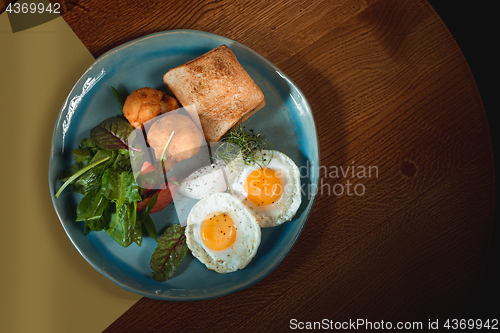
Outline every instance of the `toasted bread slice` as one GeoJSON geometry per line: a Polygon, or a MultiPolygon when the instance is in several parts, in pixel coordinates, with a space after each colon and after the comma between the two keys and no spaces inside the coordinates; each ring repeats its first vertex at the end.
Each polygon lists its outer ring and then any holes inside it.
{"type": "Polygon", "coordinates": [[[264,94],[241,65],[232,51],[224,44],[191,61],[170,70],[163,77],[164,82],[178,100],[182,106],[195,105],[206,140],[210,142],[219,141],[221,137],[239,121],[247,118],[265,105],[264,94]]]}

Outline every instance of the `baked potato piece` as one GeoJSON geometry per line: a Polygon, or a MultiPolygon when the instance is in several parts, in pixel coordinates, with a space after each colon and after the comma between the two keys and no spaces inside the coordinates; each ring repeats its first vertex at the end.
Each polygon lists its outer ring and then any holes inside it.
{"type": "Polygon", "coordinates": [[[190,117],[175,112],[171,112],[164,115],[152,124],[147,134],[147,139],[150,146],[154,149],[156,158],[159,160],[168,141],[173,131],[175,132],[166,150],[166,158],[178,162],[192,157],[200,151],[200,147],[203,142],[203,136],[199,129],[190,117]]]}

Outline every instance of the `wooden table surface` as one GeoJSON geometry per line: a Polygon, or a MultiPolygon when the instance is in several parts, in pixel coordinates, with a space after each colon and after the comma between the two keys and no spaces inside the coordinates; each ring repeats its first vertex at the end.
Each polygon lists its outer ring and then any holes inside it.
{"type": "Polygon", "coordinates": [[[493,153],[488,123],[479,92],[467,63],[451,34],[428,2],[388,0],[288,1],[127,1],[81,0],[62,16],[95,57],[125,42],[155,32],[176,29],[193,29],[207,31],[231,38],[252,48],[279,67],[301,87],[312,107],[320,141],[322,173],[320,192],[308,221],[294,248],[278,268],[261,282],[243,291],[217,299],[195,302],[168,302],[143,298],[113,323],[105,332],[214,331],[283,331],[289,328],[291,319],[302,321],[365,319],[384,322],[421,321],[426,325],[429,319],[463,318],[479,285],[485,264],[492,231],[495,193],[493,153]],[[348,176],[336,178],[330,173],[332,167],[377,166],[378,174],[363,178],[348,176]],[[333,191],[348,182],[364,184],[364,195],[336,195],[333,191]]]}

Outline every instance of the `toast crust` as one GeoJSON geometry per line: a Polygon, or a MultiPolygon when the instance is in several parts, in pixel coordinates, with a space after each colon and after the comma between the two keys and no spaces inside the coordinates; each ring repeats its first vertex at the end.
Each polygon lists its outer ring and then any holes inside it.
{"type": "Polygon", "coordinates": [[[261,90],[241,65],[232,51],[226,45],[222,45],[184,64],[170,70],[163,76],[164,83],[175,96],[182,106],[194,105],[197,111],[203,131],[207,141],[212,142],[219,141],[221,137],[239,121],[247,118],[265,105],[265,98],[261,90]]]}

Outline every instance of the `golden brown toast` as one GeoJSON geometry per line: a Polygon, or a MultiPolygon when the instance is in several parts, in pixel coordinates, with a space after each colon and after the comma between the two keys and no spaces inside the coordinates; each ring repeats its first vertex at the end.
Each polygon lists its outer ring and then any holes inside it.
{"type": "Polygon", "coordinates": [[[210,142],[219,141],[221,137],[239,121],[247,118],[265,105],[264,94],[241,65],[232,51],[224,44],[190,61],[170,70],[163,77],[164,82],[178,100],[182,106],[195,105],[206,140],[210,142]]]}

